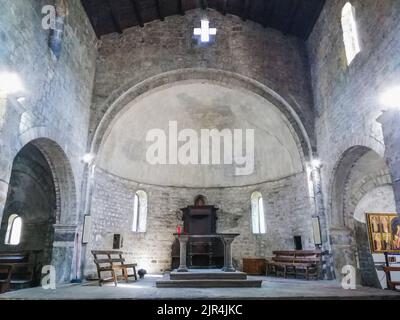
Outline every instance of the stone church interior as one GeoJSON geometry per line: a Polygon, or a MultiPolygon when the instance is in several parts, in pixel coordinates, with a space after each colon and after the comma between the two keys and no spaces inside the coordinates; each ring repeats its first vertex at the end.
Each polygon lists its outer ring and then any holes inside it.
{"type": "Polygon", "coordinates": [[[0,299],[171,299],[368,298],[399,299],[400,284],[400,74],[400,0],[0,0],[0,299]]]}

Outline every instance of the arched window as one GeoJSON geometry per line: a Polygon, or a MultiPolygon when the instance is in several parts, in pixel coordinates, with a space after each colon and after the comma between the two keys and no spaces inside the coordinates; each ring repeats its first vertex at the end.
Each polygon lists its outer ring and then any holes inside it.
{"type": "Polygon", "coordinates": [[[12,245],[18,245],[20,242],[22,227],[22,221],[21,217],[15,214],[10,215],[10,216],[8,220],[8,224],[6,233],[5,244],[12,245]]]}
{"type": "Polygon", "coordinates": [[[360,48],[357,30],[355,15],[355,10],[351,3],[347,2],[342,10],[341,24],[342,24],[343,37],[348,65],[350,65],[353,60],[357,54],[361,51],[360,48]]]}
{"type": "Polygon", "coordinates": [[[254,234],[265,234],[266,232],[265,220],[264,211],[264,207],[262,195],[260,192],[254,192],[251,196],[251,200],[252,222],[252,229],[254,234]]]}
{"type": "Polygon", "coordinates": [[[134,210],[133,214],[132,231],[135,232],[146,232],[147,209],[147,195],[145,191],[140,190],[135,193],[134,200],[134,210]]]}

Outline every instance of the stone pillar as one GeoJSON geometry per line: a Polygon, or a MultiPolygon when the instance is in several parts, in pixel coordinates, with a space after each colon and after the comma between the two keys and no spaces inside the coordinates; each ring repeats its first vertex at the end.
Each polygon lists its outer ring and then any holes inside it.
{"type": "Polygon", "coordinates": [[[187,257],[187,243],[189,239],[189,236],[187,235],[178,235],[177,237],[179,241],[180,245],[180,264],[178,270],[177,268],[177,272],[188,272],[186,257],[187,257]]]}
{"type": "Polygon", "coordinates": [[[232,250],[231,245],[233,241],[238,234],[234,234],[230,235],[221,235],[221,238],[223,242],[224,246],[224,266],[221,271],[228,272],[234,272],[236,271],[234,267],[233,268],[232,257],[232,250]]]}
{"type": "Polygon", "coordinates": [[[327,280],[331,280],[334,279],[334,274],[332,262],[332,258],[331,247],[329,242],[328,229],[328,225],[325,208],[322,187],[321,170],[321,166],[319,166],[310,168],[310,178],[312,182],[314,200],[315,210],[314,215],[313,213],[312,218],[318,218],[319,220],[320,227],[321,245],[315,248],[320,249],[324,252],[322,259],[324,263],[324,269],[322,270],[323,278],[327,280]]]}
{"type": "Polygon", "coordinates": [[[339,226],[335,227],[330,227],[330,234],[332,250],[334,271],[337,280],[341,282],[342,278],[342,274],[341,273],[344,266],[350,265],[357,269],[358,265],[356,253],[356,249],[354,237],[352,236],[352,232],[350,229],[343,226],[339,226]]]}
{"type": "Polygon", "coordinates": [[[77,226],[73,225],[55,224],[54,227],[54,238],[52,258],[52,264],[56,270],[56,277],[57,283],[69,282],[73,278],[75,278],[77,270],[75,264],[76,264],[75,243],[76,238],[77,226]]]}
{"type": "Polygon", "coordinates": [[[382,129],[384,138],[385,148],[385,159],[390,170],[396,202],[397,211],[400,215],[400,129],[400,106],[398,110],[391,109],[393,110],[384,111],[377,121],[382,124],[382,129]]]}
{"type": "Polygon", "coordinates": [[[327,227],[325,216],[324,200],[323,198],[322,185],[320,167],[316,167],[311,169],[311,176],[313,187],[315,206],[315,214],[311,217],[316,218],[317,216],[320,220],[321,228],[321,240],[324,245],[328,244],[327,227]]]}

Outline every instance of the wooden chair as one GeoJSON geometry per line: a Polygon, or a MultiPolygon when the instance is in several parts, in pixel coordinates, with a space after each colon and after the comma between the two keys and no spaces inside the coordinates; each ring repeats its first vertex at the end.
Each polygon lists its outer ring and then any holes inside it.
{"type": "Polygon", "coordinates": [[[383,269],[385,273],[387,282],[387,285],[388,289],[393,290],[399,290],[395,287],[400,286],[400,281],[392,281],[391,278],[391,272],[400,272],[400,267],[398,267],[384,266],[383,269]]]}
{"type": "Polygon", "coordinates": [[[118,277],[117,272],[120,271],[122,272],[122,276],[127,283],[130,276],[134,276],[134,277],[137,282],[137,277],[136,268],[137,264],[126,264],[123,256],[123,252],[119,251],[107,251],[93,250],[92,253],[94,257],[94,261],[96,265],[99,279],[99,287],[105,282],[113,281],[116,287],[118,284],[118,277]],[[103,272],[107,272],[111,273],[111,278],[103,278],[102,275],[103,272]],[[133,274],[128,274],[128,269],[133,269],[133,274]]]}

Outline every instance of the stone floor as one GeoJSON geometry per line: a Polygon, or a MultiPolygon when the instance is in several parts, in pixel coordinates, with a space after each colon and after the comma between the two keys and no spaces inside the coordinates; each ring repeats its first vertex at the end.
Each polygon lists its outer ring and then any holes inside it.
{"type": "Polygon", "coordinates": [[[107,284],[100,288],[95,281],[82,284],[72,284],[60,285],[54,290],[45,290],[41,288],[34,288],[21,290],[0,295],[0,300],[5,299],[38,299],[42,300],[73,299],[183,299],[400,299],[400,293],[389,291],[362,287],[355,290],[344,290],[334,281],[308,281],[289,279],[283,279],[267,277],[249,277],[249,279],[262,279],[263,283],[261,288],[243,288],[237,289],[227,288],[197,289],[185,288],[187,289],[156,288],[155,283],[156,281],[167,277],[160,275],[147,275],[146,278],[135,282],[134,281],[127,283],[121,282],[117,288],[112,284],[107,284]]]}

